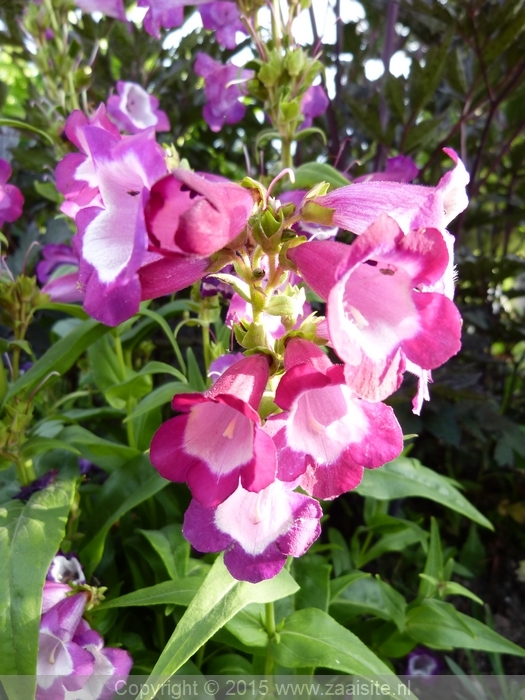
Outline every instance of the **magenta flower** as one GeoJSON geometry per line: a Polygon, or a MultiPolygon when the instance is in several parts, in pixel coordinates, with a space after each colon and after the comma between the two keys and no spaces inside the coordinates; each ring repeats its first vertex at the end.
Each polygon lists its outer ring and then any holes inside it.
{"type": "Polygon", "coordinates": [[[175,396],[172,403],[173,408],[186,414],[170,419],[159,428],[151,443],[150,460],[163,477],[176,482],[187,482],[192,494],[204,507],[213,508],[220,504],[236,490],[240,480],[243,488],[256,493],[274,481],[276,464],[275,446],[271,438],[260,427],[260,419],[257,412],[269,375],[268,363],[264,355],[252,355],[236,363],[223,373],[213,386],[203,394],[180,394],[175,396]]]}
{"type": "Polygon", "coordinates": [[[352,179],[353,183],[375,181],[381,181],[410,182],[417,177],[419,170],[412,159],[408,156],[398,155],[398,156],[387,159],[384,172],[375,172],[352,179]]]}
{"type": "Polygon", "coordinates": [[[144,18],[144,29],[150,35],[160,39],[160,29],[163,28],[171,29],[182,25],[184,18],[184,5],[198,4],[197,3],[183,0],[138,0],[138,7],[149,8],[144,18]]]}
{"type": "Polygon", "coordinates": [[[66,200],[61,206],[61,211],[73,219],[80,209],[94,205],[100,206],[102,202],[99,189],[99,183],[90,149],[86,139],[85,127],[95,127],[105,130],[116,139],[120,139],[121,137],[118,127],[107,118],[105,105],[101,103],[92,117],[88,119],[80,110],[75,110],[68,118],[65,125],[64,132],[70,141],[78,148],[80,152],[68,154],[58,164],[55,171],[57,189],[64,195],[66,200]]]}
{"type": "Polygon", "coordinates": [[[195,73],[204,78],[207,103],[204,108],[203,115],[205,120],[212,131],[217,132],[226,124],[233,124],[239,122],[244,116],[246,108],[239,100],[243,93],[242,87],[235,81],[250,79],[254,71],[242,70],[232,64],[223,65],[213,59],[206,54],[200,52],[195,63],[195,73]]]}
{"type": "Polygon", "coordinates": [[[42,250],[43,259],[38,264],[36,269],[38,282],[42,285],[42,292],[49,294],[52,301],[69,303],[83,301],[84,295],[79,286],[78,273],[79,260],[76,252],[71,246],[64,244],[47,244],[42,250]]]}
{"type": "Polygon", "coordinates": [[[144,218],[144,203],[154,182],[162,177],[166,171],[162,150],[156,143],[153,129],[122,139],[118,139],[105,130],[95,127],[85,127],[83,131],[92,161],[103,206],[93,206],[80,210],[76,217],[78,233],[74,240],[80,256],[79,280],[85,294],[84,307],[91,316],[109,325],[115,325],[129,318],[138,311],[142,293],[138,272],[139,268],[146,263],[155,260],[147,255],[148,240],[144,218]]]}
{"type": "Polygon", "coordinates": [[[356,487],[362,479],[363,467],[372,468],[378,467],[398,456],[403,447],[402,431],[391,408],[381,403],[369,403],[358,398],[346,384],[342,365],[333,365],[322,350],[308,340],[293,338],[287,345],[284,361],[286,371],[278,386],[275,399],[276,404],[285,411],[267,422],[265,428],[272,435],[278,451],[278,478],[288,482],[301,476],[300,484],[309,494],[322,499],[330,499],[356,487]]]}
{"type": "Polygon", "coordinates": [[[123,0],[75,0],[77,6],[85,13],[99,12],[107,16],[115,18],[126,22],[125,10],[123,0]]]}
{"type": "Polygon", "coordinates": [[[427,677],[437,675],[443,672],[443,663],[440,657],[430,650],[423,647],[416,647],[413,651],[408,654],[405,674],[412,677],[427,677]]]}
{"type": "Polygon", "coordinates": [[[451,149],[443,149],[456,163],[454,168],[443,176],[436,187],[414,185],[391,181],[387,182],[375,181],[358,183],[336,189],[326,195],[316,198],[316,203],[333,210],[332,223],[342,228],[360,235],[384,212],[394,219],[405,233],[415,229],[430,227],[436,228],[445,236],[447,225],[469,204],[465,189],[469,181],[469,176],[457,154],[451,149]]]}
{"type": "Polygon", "coordinates": [[[184,536],[198,551],[205,552],[225,551],[224,563],[234,578],[255,583],[274,577],[284,566],[287,556],[301,557],[319,535],[321,530],[319,522],[323,512],[316,501],[302,494],[293,492],[294,486],[276,480],[265,488],[256,493],[244,489],[241,485],[222,503],[214,508],[204,506],[196,500],[192,501],[185,515],[183,529],[184,536]]]}
{"type": "Polygon", "coordinates": [[[241,32],[246,35],[246,28],[241,20],[239,11],[235,2],[229,2],[220,0],[203,5],[199,8],[204,28],[210,31],[214,31],[217,41],[225,48],[230,50],[235,49],[237,45],[236,38],[236,32],[241,32]]]}
{"type": "MultiPolygon", "coordinates": [[[[96,631],[91,629],[85,620],[81,620],[74,637],[73,642],[93,656],[93,672],[83,686],[81,694],[75,693],[74,700],[112,700],[115,696],[115,691],[118,681],[125,681],[133,664],[133,659],[127,651],[118,648],[104,647],[104,639],[96,631]]],[[[65,700],[70,700],[67,694],[65,700]]]]}
{"type": "Polygon", "coordinates": [[[155,141],[154,129],[150,128],[139,134],[122,138],[116,126],[108,120],[102,105],[90,123],[80,112],[73,113],[66,124],[66,130],[71,140],[82,148],[83,153],[68,155],[57,168],[57,184],[69,199],[67,213],[75,215],[78,231],[72,242],[80,260],[78,282],[74,274],[49,282],[44,290],[57,300],[83,299],[85,309],[93,318],[113,326],[128,319],[138,311],[141,300],[154,298],[183,289],[202,277],[209,263],[207,259],[189,260],[187,255],[173,255],[166,259],[158,250],[148,251],[149,243],[144,216],[144,207],[153,184],[167,174],[162,148],[155,141]]]}
{"type": "Polygon", "coordinates": [[[326,110],[329,104],[328,98],[322,86],[318,85],[309,88],[303,97],[301,105],[301,111],[305,117],[300,127],[302,129],[312,127],[313,119],[323,114],[326,110]]]}
{"type": "Polygon", "coordinates": [[[85,684],[87,679],[94,671],[94,656],[73,640],[82,618],[87,600],[87,593],[79,593],[63,599],[42,615],[40,626],[37,668],[37,700],[64,700],[66,691],[79,691],[85,684]]]}
{"type": "Polygon", "coordinates": [[[433,291],[433,285],[441,279],[449,261],[447,247],[439,231],[431,228],[404,233],[393,219],[383,215],[349,246],[334,242],[310,242],[291,251],[289,255],[306,281],[322,298],[327,299],[327,316],[329,333],[334,349],[345,364],[345,376],[348,384],[360,397],[372,401],[380,401],[397,389],[402,379],[406,358],[422,369],[432,369],[439,366],[460,350],[461,318],[452,301],[442,294],[433,291]]]}
{"type": "Polygon", "coordinates": [[[117,95],[111,95],[107,101],[107,112],[121,129],[130,133],[139,133],[150,127],[154,127],[156,132],[169,131],[171,127],[166,113],[159,109],[159,101],[155,96],[151,95],[138,84],[130,82],[117,81],[117,95]]]}
{"type": "Polygon", "coordinates": [[[165,255],[180,253],[204,256],[210,255],[224,247],[240,234],[245,227],[251,214],[254,202],[250,191],[219,177],[194,173],[187,170],[178,169],[154,184],[146,209],[146,221],[152,249],[165,255]]]}
{"type": "Polygon", "coordinates": [[[0,228],[6,222],[13,222],[21,216],[24,203],[24,199],[20,190],[16,186],[6,183],[11,176],[12,170],[8,162],[0,158],[0,228]]]}
{"type": "Polygon", "coordinates": [[[86,591],[60,598],[51,608],[46,608],[45,597],[43,612],[40,625],[37,667],[37,687],[36,700],[68,700],[74,692],[74,700],[110,700],[114,695],[116,678],[127,678],[133,662],[128,652],[120,649],[104,648],[104,641],[98,633],[91,629],[88,623],[82,619],[88,596],[86,591]]]}

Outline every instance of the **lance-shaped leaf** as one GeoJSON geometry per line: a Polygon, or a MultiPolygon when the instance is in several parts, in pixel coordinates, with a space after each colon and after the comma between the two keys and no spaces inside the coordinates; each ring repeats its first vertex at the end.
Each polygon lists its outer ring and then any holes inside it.
{"type": "Polygon", "coordinates": [[[25,681],[34,688],[31,693],[30,688],[19,697],[34,697],[42,591],[47,572],[64,536],[67,519],[75,489],[75,479],[57,481],[45,489],[34,494],[26,505],[19,501],[11,501],[0,508],[0,674],[33,676],[25,681]]]}
{"type": "MultiPolygon", "coordinates": [[[[298,585],[285,569],[275,578],[256,584],[238,581],[231,576],[224,565],[222,555],[216,561],[205,581],[180,621],[154,668],[150,677],[152,679],[161,677],[165,682],[216,632],[220,629],[238,612],[250,603],[269,603],[292,594],[298,590],[298,585]]],[[[142,700],[152,700],[161,689],[160,683],[152,683],[148,680],[143,687],[142,700]]]]}

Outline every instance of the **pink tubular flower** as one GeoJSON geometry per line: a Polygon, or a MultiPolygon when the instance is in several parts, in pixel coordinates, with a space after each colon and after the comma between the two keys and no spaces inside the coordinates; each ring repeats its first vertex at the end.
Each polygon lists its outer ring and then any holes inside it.
{"type": "Polygon", "coordinates": [[[79,691],[85,684],[87,679],[94,671],[94,656],[72,640],[81,621],[87,600],[87,593],[80,593],[63,599],[43,614],[40,625],[37,671],[37,700],[63,700],[67,691],[79,691]]]}
{"type": "Polygon", "coordinates": [[[150,35],[160,39],[160,29],[163,28],[171,29],[182,25],[184,18],[184,5],[194,3],[178,0],[138,0],[138,7],[149,8],[144,18],[144,29],[150,35]]]}
{"type": "Polygon", "coordinates": [[[80,152],[66,155],[58,164],[55,171],[57,189],[64,195],[66,200],[61,206],[61,211],[73,219],[80,209],[94,205],[98,206],[102,203],[99,190],[99,183],[89,145],[86,139],[85,127],[95,127],[105,130],[116,139],[122,139],[118,127],[108,119],[104,104],[100,104],[93,116],[88,118],[79,110],[75,110],[68,118],[65,125],[64,132],[70,141],[78,148],[80,152]]]}
{"type": "Polygon", "coordinates": [[[99,12],[107,16],[115,18],[122,21],[126,21],[125,11],[124,7],[123,0],[75,0],[75,4],[85,13],[99,12]]]}
{"type": "Polygon", "coordinates": [[[163,477],[176,482],[186,481],[194,497],[204,506],[212,508],[220,504],[236,490],[240,480],[243,488],[256,493],[274,481],[276,464],[275,447],[272,440],[260,427],[260,420],[257,410],[269,376],[268,362],[263,355],[252,355],[236,363],[223,373],[213,386],[203,394],[180,394],[175,396],[172,403],[174,409],[188,414],[170,419],[159,428],[151,443],[150,460],[163,477]]]}
{"type": "Polygon", "coordinates": [[[394,219],[405,233],[418,228],[436,228],[444,235],[447,225],[469,204],[465,189],[469,181],[469,176],[462,162],[453,150],[446,148],[445,153],[451,157],[455,163],[455,167],[443,176],[436,187],[413,185],[400,182],[371,181],[354,184],[339,188],[316,199],[316,203],[333,211],[331,223],[357,234],[363,233],[377,218],[381,213],[387,214],[394,219]]]}
{"type": "Polygon", "coordinates": [[[36,269],[38,282],[42,285],[42,291],[48,294],[52,301],[69,303],[83,301],[84,295],[79,287],[78,274],[79,258],[73,247],[63,244],[47,244],[42,250],[43,259],[38,264],[36,269]]]}
{"type": "Polygon", "coordinates": [[[115,325],[129,318],[138,310],[141,299],[141,287],[138,275],[139,268],[148,261],[146,256],[148,241],[144,218],[144,203],[154,182],[165,174],[166,169],[161,149],[155,142],[153,129],[119,140],[103,129],[86,126],[84,133],[93,164],[103,206],[85,208],[78,212],[76,219],[78,233],[74,240],[80,257],[79,280],[85,291],[84,307],[91,316],[109,325],[115,325]]]}
{"type": "Polygon", "coordinates": [[[319,536],[321,530],[319,520],[323,512],[315,500],[293,491],[294,486],[277,480],[255,494],[246,490],[241,485],[222,503],[215,508],[208,508],[193,500],[185,515],[183,529],[184,537],[200,552],[217,552],[226,549],[224,563],[234,578],[255,583],[274,577],[284,566],[287,556],[300,557],[319,536]]]}
{"type": "Polygon", "coordinates": [[[121,129],[130,133],[138,133],[153,126],[156,132],[170,131],[170,124],[166,113],[159,109],[159,101],[155,96],[151,95],[138,84],[130,82],[117,81],[117,95],[111,95],[107,101],[107,111],[121,129]]]}
{"type": "Polygon", "coordinates": [[[323,114],[326,110],[329,104],[328,98],[322,86],[318,85],[309,88],[306,92],[302,100],[301,107],[301,111],[305,117],[300,127],[302,129],[312,127],[313,119],[323,114]]]}
{"type": "Polygon", "coordinates": [[[461,318],[453,302],[444,295],[433,291],[433,285],[440,280],[449,262],[447,247],[439,231],[428,228],[404,234],[395,221],[382,214],[367,230],[349,246],[334,242],[310,242],[291,251],[290,256],[309,285],[327,301],[328,328],[333,347],[344,362],[347,383],[362,398],[372,401],[380,401],[388,396],[400,386],[406,358],[422,369],[428,370],[439,366],[460,350],[461,318]]]}
{"type": "Polygon", "coordinates": [[[214,31],[217,41],[225,48],[230,50],[235,49],[237,45],[236,38],[236,32],[240,32],[246,35],[246,29],[241,20],[239,11],[235,2],[231,2],[220,0],[200,6],[199,10],[203,23],[204,28],[210,31],[214,31]]]}
{"type": "Polygon", "coordinates": [[[223,65],[213,59],[206,54],[200,52],[195,63],[195,71],[199,76],[204,78],[207,103],[204,108],[203,115],[205,120],[212,131],[217,132],[226,124],[234,124],[240,121],[244,116],[246,108],[239,100],[243,93],[241,86],[234,81],[249,79],[253,75],[253,71],[243,70],[232,64],[223,65]]]}
{"type": "Polygon", "coordinates": [[[376,468],[397,457],[403,448],[402,431],[391,408],[381,403],[372,403],[359,399],[346,384],[342,365],[333,365],[322,350],[308,340],[293,338],[287,345],[284,359],[286,371],[278,386],[274,402],[286,412],[268,420],[265,429],[272,434],[278,453],[278,478],[288,481],[301,476],[300,484],[309,494],[322,499],[330,499],[356,487],[362,479],[363,467],[376,468]]]}
{"type": "Polygon", "coordinates": [[[253,208],[253,199],[250,191],[224,179],[177,169],[153,185],[146,209],[146,221],[151,244],[150,249],[167,255],[180,253],[204,256],[212,254],[225,246],[240,234],[246,225],[253,208]]]}
{"type": "Polygon", "coordinates": [[[24,202],[23,196],[20,190],[14,185],[7,184],[8,179],[11,178],[12,170],[8,162],[0,158],[0,228],[6,222],[13,222],[21,216],[24,202]]]}

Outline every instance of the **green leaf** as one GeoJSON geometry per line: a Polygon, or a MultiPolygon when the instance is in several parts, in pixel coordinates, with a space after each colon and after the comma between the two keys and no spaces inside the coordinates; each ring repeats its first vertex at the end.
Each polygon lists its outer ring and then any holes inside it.
{"type": "Polygon", "coordinates": [[[190,550],[190,545],[185,539],[182,534],[182,526],[173,524],[167,526],[161,530],[136,530],[145,537],[159,556],[164,564],[169,575],[172,579],[176,579],[184,577],[186,573],[187,562],[189,558],[190,550]]]}
{"type": "Polygon", "coordinates": [[[483,601],[471,591],[462,585],[456,582],[449,581],[444,588],[443,592],[445,596],[450,595],[460,595],[468,598],[481,605],[483,605],[483,601]]]}
{"type": "Polygon", "coordinates": [[[416,641],[432,648],[445,649],[460,648],[477,650],[496,653],[506,653],[525,657],[525,650],[501,636],[479,621],[459,612],[450,604],[436,600],[430,599],[408,611],[406,632],[416,641]]]}
{"type": "Polygon", "coordinates": [[[170,365],[166,363],[158,361],[150,361],[141,369],[139,373],[140,375],[147,374],[169,374],[174,376],[182,382],[187,384],[187,379],[181,372],[170,365]]]}
{"type": "Polygon", "coordinates": [[[229,653],[214,657],[207,666],[207,675],[223,675],[227,676],[238,675],[253,675],[253,665],[245,658],[238,654],[229,653]]]}
{"type": "Polygon", "coordinates": [[[77,448],[81,455],[98,466],[111,471],[120,467],[141,454],[137,449],[112,441],[99,437],[88,430],[79,426],[70,426],[63,429],[56,437],[61,441],[63,441],[77,448]]]}
{"type": "Polygon", "coordinates": [[[379,500],[391,500],[411,497],[420,497],[427,498],[443,505],[469,518],[479,524],[493,530],[493,526],[459,491],[457,482],[439,474],[421,465],[418,460],[400,457],[379,469],[371,470],[365,470],[362,482],[356,490],[361,496],[370,496],[379,500]]]}
{"type": "Polygon", "coordinates": [[[196,593],[202,585],[204,581],[204,576],[189,576],[186,577],[164,582],[132,592],[110,600],[105,601],[92,610],[94,612],[116,608],[140,606],[165,605],[178,605],[186,607],[190,604],[196,593]]]}
{"type": "MultiPolygon", "coordinates": [[[[151,678],[161,676],[169,678],[216,632],[222,627],[241,609],[251,602],[267,603],[295,593],[299,588],[288,572],[284,569],[275,578],[256,584],[238,581],[231,576],[224,565],[222,556],[219,556],[203,584],[182,618],[152,671],[151,678]]],[[[154,688],[147,681],[143,688],[142,700],[151,700],[161,688],[154,688]]]]}
{"type": "Polygon", "coordinates": [[[170,402],[176,394],[190,391],[191,389],[187,383],[177,382],[169,382],[155,389],[139,403],[137,407],[124,421],[124,423],[134,419],[157,408],[170,402]]]}
{"type": "Polygon", "coordinates": [[[20,449],[20,453],[23,459],[29,459],[42,453],[57,449],[65,450],[80,455],[80,452],[73,446],[62,440],[43,437],[32,437],[25,441],[20,449]]]}
{"type": "Polygon", "coordinates": [[[110,328],[96,321],[90,319],[83,322],[66,336],[53,344],[47,352],[25,373],[10,387],[6,400],[16,395],[28,387],[35,385],[43,379],[50,373],[54,371],[64,374],[76,361],[81,354],[92,344],[110,330],[110,328]]]}
{"type": "Polygon", "coordinates": [[[264,604],[253,603],[248,605],[241,610],[225,625],[225,629],[232,634],[247,648],[252,650],[252,654],[256,648],[260,650],[266,649],[268,642],[268,634],[263,623],[265,612],[264,604]]]}
{"type": "Polygon", "coordinates": [[[151,393],[153,384],[150,376],[146,374],[141,375],[137,373],[125,381],[117,383],[105,391],[105,397],[109,404],[114,408],[121,409],[125,408],[129,399],[139,399],[151,393]]]}
{"type": "Polygon", "coordinates": [[[42,592],[46,574],[64,536],[67,519],[75,491],[75,479],[57,481],[45,489],[34,494],[26,505],[19,501],[12,501],[0,508],[0,674],[32,675],[32,679],[26,679],[34,688],[24,697],[34,697],[34,691],[42,592]]]}
{"type": "Polygon", "coordinates": [[[381,675],[385,683],[389,684],[391,691],[390,697],[415,697],[410,694],[406,695],[398,693],[399,683],[389,668],[355,635],[335,621],[332,617],[320,610],[314,608],[297,611],[287,618],[270,646],[276,662],[287,668],[324,667],[336,670],[340,673],[354,674],[365,677],[381,675]]]}
{"type": "Polygon", "coordinates": [[[384,606],[389,613],[392,620],[400,632],[405,631],[406,617],[406,610],[407,604],[405,598],[391,586],[376,576],[383,600],[384,606]]]}
{"type": "Polygon", "coordinates": [[[86,537],[87,544],[81,551],[81,556],[84,563],[87,579],[91,576],[102,557],[106,537],[113,523],[130,510],[149,498],[166,486],[169,482],[162,478],[152,466],[147,456],[141,455],[117,469],[112,473],[104,485],[104,489],[100,498],[97,503],[97,509],[99,513],[104,514],[105,519],[101,527],[96,523],[86,537]]]}
{"type": "MultiPolygon", "coordinates": [[[[441,542],[439,532],[439,528],[436,520],[433,516],[431,519],[431,531],[429,547],[423,575],[439,580],[442,576],[443,572],[443,559],[441,542]]],[[[426,578],[422,578],[419,586],[419,590],[418,594],[420,598],[430,597],[434,592],[436,587],[426,578]]]]}
{"type": "Polygon", "coordinates": [[[80,305],[71,303],[47,302],[39,304],[39,310],[43,310],[43,309],[60,312],[78,318],[82,320],[86,320],[90,318],[89,316],[80,305]]]}
{"type": "Polygon", "coordinates": [[[330,609],[331,613],[344,624],[350,623],[361,615],[371,615],[387,621],[393,620],[391,601],[385,601],[385,596],[378,580],[369,576],[365,578],[355,578],[332,599],[330,609]]]}
{"type": "Polygon", "coordinates": [[[15,119],[4,118],[0,118],[0,126],[6,126],[34,133],[42,137],[52,145],[54,145],[53,139],[44,131],[25,122],[20,121],[15,119]]]}
{"type": "Polygon", "coordinates": [[[309,190],[321,182],[327,182],[334,188],[345,186],[350,184],[348,179],[341,173],[332,166],[326,163],[311,162],[302,165],[295,169],[295,180],[294,189],[304,189],[309,190]]]}
{"type": "Polygon", "coordinates": [[[201,374],[199,366],[192,349],[188,347],[186,355],[188,370],[188,381],[189,383],[188,390],[192,390],[198,392],[204,392],[207,387],[206,381],[201,374]]]}
{"type": "Polygon", "coordinates": [[[293,573],[296,580],[300,587],[300,591],[296,594],[295,601],[295,605],[297,609],[315,607],[327,612],[329,603],[330,593],[330,578],[331,566],[327,564],[323,557],[316,555],[309,555],[295,560],[294,559],[293,573]]]}

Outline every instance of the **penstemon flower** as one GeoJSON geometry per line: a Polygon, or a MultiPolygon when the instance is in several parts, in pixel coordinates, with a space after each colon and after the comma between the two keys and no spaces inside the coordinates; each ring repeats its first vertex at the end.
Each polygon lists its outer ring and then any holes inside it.
{"type": "Polygon", "coordinates": [[[236,65],[230,64],[223,65],[216,61],[206,54],[201,52],[197,56],[195,64],[195,72],[205,80],[205,93],[207,101],[203,111],[203,117],[212,131],[217,132],[226,124],[234,124],[240,121],[244,116],[246,108],[239,100],[243,93],[243,89],[239,81],[244,81],[252,77],[253,72],[248,70],[240,70],[236,65]]]}
{"type": "Polygon", "coordinates": [[[327,314],[329,334],[335,350],[345,364],[346,383],[361,397],[370,401],[382,401],[400,386],[406,359],[425,370],[438,367],[460,350],[461,318],[455,306],[446,295],[433,291],[435,285],[442,277],[449,264],[449,257],[445,241],[438,230],[431,228],[412,231],[405,235],[393,219],[382,214],[351,246],[333,242],[311,242],[293,250],[290,254],[304,278],[321,297],[327,300],[327,314]]]}
{"type": "Polygon", "coordinates": [[[125,679],[128,675],[133,662],[129,653],[121,649],[105,648],[103,639],[83,618],[90,594],[85,584],[85,577],[79,561],[73,554],[64,555],[59,552],[54,558],[48,572],[44,586],[42,604],[42,616],[40,624],[37,669],[37,687],[36,700],[109,700],[113,697],[116,678],[125,679]]]}
{"type": "Polygon", "coordinates": [[[190,543],[200,552],[217,552],[225,550],[224,563],[234,578],[256,583],[277,575],[284,565],[288,556],[300,557],[319,536],[322,511],[318,503],[311,498],[293,491],[295,484],[287,484],[277,479],[256,494],[240,486],[222,503],[213,508],[204,506],[195,499],[191,502],[184,519],[183,533],[190,543]]]}
{"type": "Polygon", "coordinates": [[[210,31],[214,31],[216,40],[227,49],[235,49],[237,45],[236,37],[236,33],[239,32],[246,35],[246,29],[241,20],[239,12],[236,3],[223,0],[219,0],[215,2],[210,2],[199,7],[199,11],[202,19],[204,28],[210,31]]]}
{"type": "Polygon", "coordinates": [[[121,129],[130,133],[138,133],[153,126],[156,132],[170,131],[170,124],[166,113],[159,109],[159,101],[155,96],[148,93],[138,84],[130,82],[117,81],[117,94],[111,95],[107,101],[107,112],[121,129]]]}
{"type": "Polygon", "coordinates": [[[237,362],[224,372],[211,388],[203,394],[180,394],[175,396],[172,403],[173,408],[186,414],[169,420],[161,426],[153,438],[150,454],[152,463],[164,478],[179,482],[186,481],[195,499],[205,506],[211,508],[220,504],[236,490],[240,482],[247,491],[257,492],[274,482],[276,465],[275,446],[270,436],[261,429],[258,409],[269,375],[268,363],[263,355],[252,355],[237,362]]]}
{"type": "Polygon", "coordinates": [[[285,412],[269,419],[265,427],[272,435],[278,451],[278,478],[287,481],[300,477],[300,484],[307,493],[322,499],[332,499],[357,486],[361,481],[364,467],[371,468],[380,466],[400,455],[403,443],[401,429],[391,408],[381,403],[370,403],[357,397],[345,382],[343,365],[333,365],[324,352],[314,344],[304,339],[292,338],[286,348],[284,358],[285,372],[276,390],[275,403],[285,412]]]}

